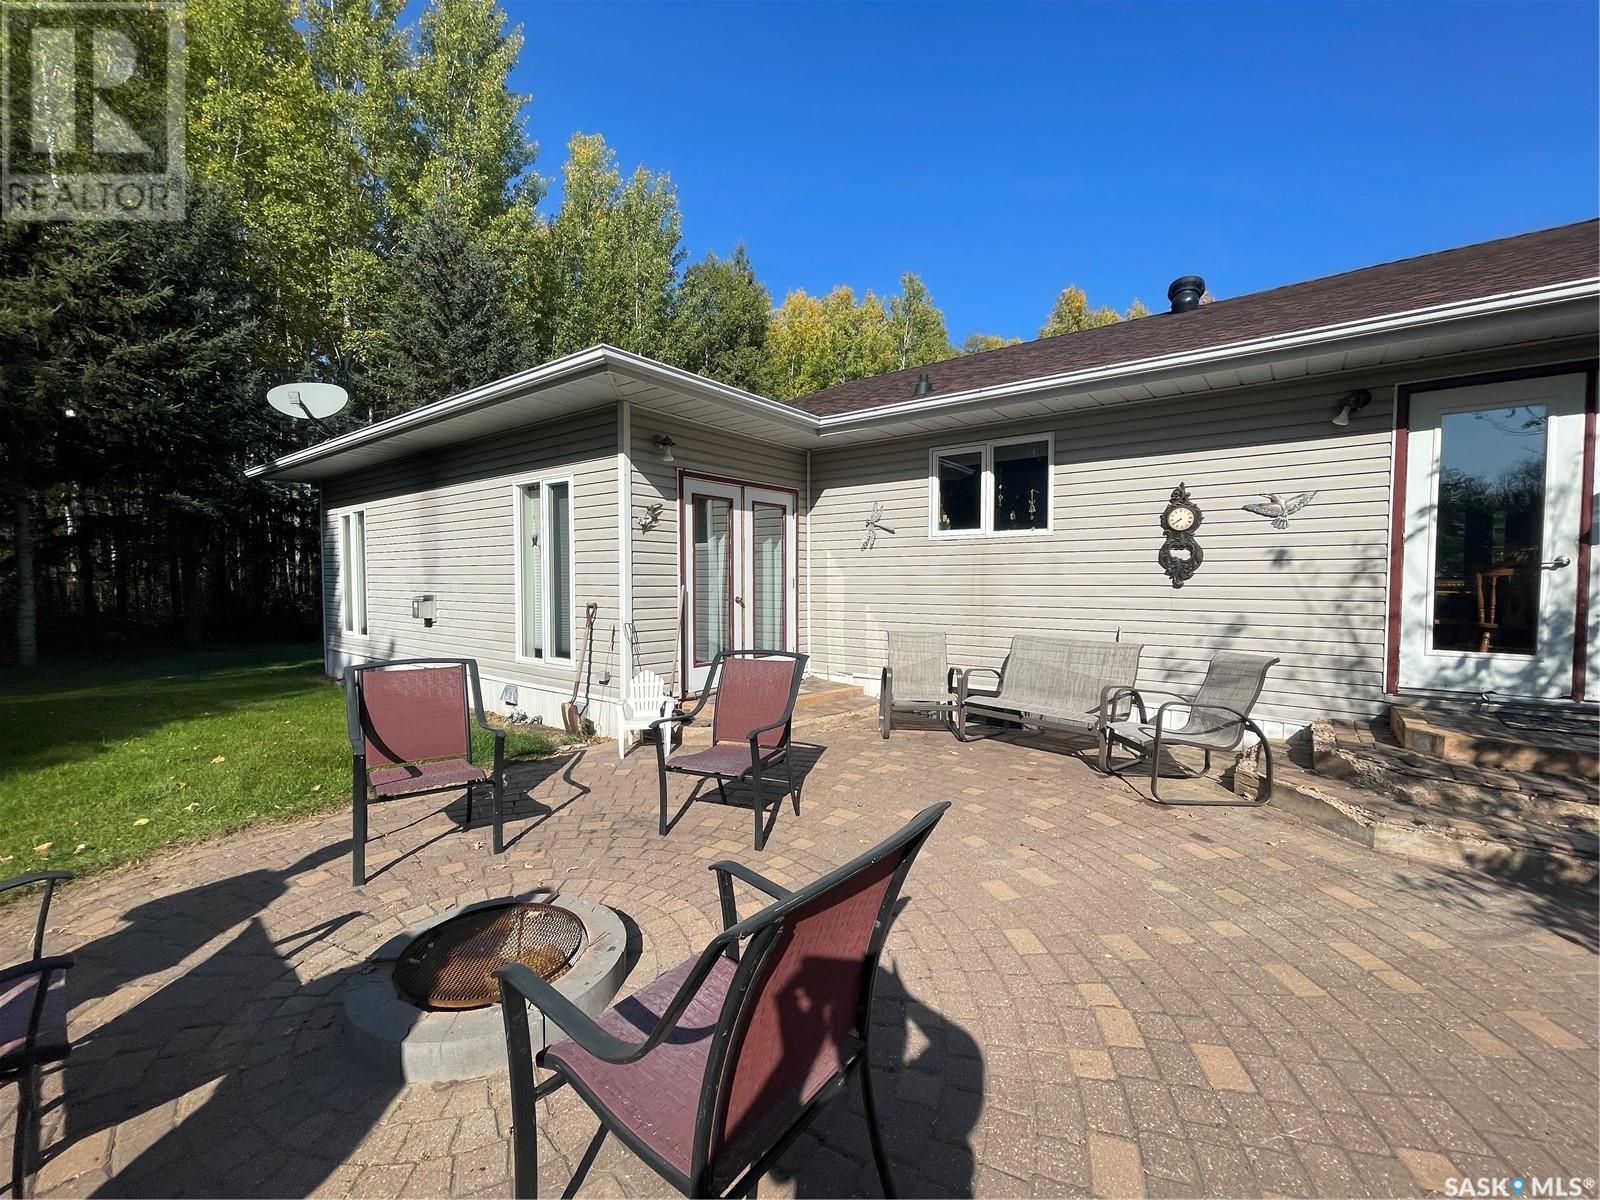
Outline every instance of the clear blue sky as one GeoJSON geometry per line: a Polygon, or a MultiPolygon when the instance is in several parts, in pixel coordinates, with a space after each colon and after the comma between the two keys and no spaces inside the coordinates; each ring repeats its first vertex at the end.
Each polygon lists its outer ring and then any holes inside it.
{"type": "Polygon", "coordinates": [[[1074,281],[1097,303],[1165,305],[1165,285],[1178,274],[1201,273],[1219,298],[1404,256],[1591,217],[1597,213],[1597,8],[1593,3],[1221,4],[518,4],[505,1],[527,40],[513,86],[530,96],[528,130],[540,143],[539,173],[557,177],[571,132],[602,132],[627,170],[639,163],[670,174],[678,189],[690,257],[743,242],[776,300],[789,288],[893,291],[903,270],[922,274],[958,341],[977,330],[1032,338],[1058,289],[1074,281]]]}

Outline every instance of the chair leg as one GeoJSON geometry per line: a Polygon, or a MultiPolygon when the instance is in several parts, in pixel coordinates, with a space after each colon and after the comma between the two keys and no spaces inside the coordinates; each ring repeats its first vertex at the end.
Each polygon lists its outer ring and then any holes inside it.
{"type": "Polygon", "coordinates": [[[16,1124],[13,1147],[13,1166],[11,1196],[16,1200],[23,1200],[30,1195],[29,1182],[33,1163],[36,1157],[38,1136],[39,1068],[35,1065],[24,1070],[17,1078],[18,1098],[15,1119],[16,1124]]]}
{"type": "Polygon", "coordinates": [[[659,794],[659,814],[658,835],[664,837],[667,833],[667,815],[668,809],[667,774],[665,770],[659,770],[658,774],[659,794]]]}
{"type": "Polygon", "coordinates": [[[717,775],[716,778],[720,801],[724,805],[728,804],[729,800],[726,791],[723,776],[717,775]]]}
{"type": "Polygon", "coordinates": [[[798,818],[800,811],[800,798],[798,789],[796,785],[793,771],[792,748],[785,750],[784,759],[792,802],[795,814],[798,818]]]}
{"type": "Polygon", "coordinates": [[[880,694],[880,708],[879,721],[881,738],[885,740],[889,739],[892,727],[892,708],[891,699],[888,693],[885,691],[880,694]]]}
{"type": "Polygon", "coordinates": [[[765,841],[764,830],[762,785],[762,775],[760,763],[756,762],[751,774],[754,821],[754,849],[760,852],[764,847],[765,841]]]}
{"type": "Polygon", "coordinates": [[[355,795],[352,799],[352,881],[355,886],[361,886],[366,882],[365,871],[365,846],[367,838],[367,801],[365,795],[355,795]]]}
{"type": "Polygon", "coordinates": [[[1261,748],[1264,769],[1262,778],[1255,801],[1256,805],[1264,805],[1270,801],[1273,784],[1273,771],[1272,756],[1269,742],[1257,730],[1258,741],[1261,748]]]}
{"type": "Polygon", "coordinates": [[[870,1141],[884,1197],[893,1197],[897,1195],[893,1182],[882,1136],[872,1082],[872,1070],[869,1057],[863,1052],[861,1076],[864,1106],[870,1141]]]}
{"type": "Polygon", "coordinates": [[[503,822],[504,778],[496,778],[492,783],[493,839],[492,837],[493,853],[498,855],[504,851],[503,822]]]}
{"type": "Polygon", "coordinates": [[[466,788],[466,794],[465,817],[461,827],[464,830],[470,827],[472,816],[473,799],[474,789],[473,785],[469,784],[466,788]]]}

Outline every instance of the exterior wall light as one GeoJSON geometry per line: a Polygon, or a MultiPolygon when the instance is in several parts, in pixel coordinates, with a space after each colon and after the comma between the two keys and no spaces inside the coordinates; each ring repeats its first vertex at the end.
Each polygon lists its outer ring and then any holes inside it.
{"type": "Polygon", "coordinates": [[[1352,415],[1366,407],[1372,401],[1371,393],[1364,389],[1351,391],[1343,400],[1341,409],[1331,420],[1331,424],[1337,427],[1344,427],[1349,425],[1352,415]]]}
{"type": "Polygon", "coordinates": [[[675,442],[669,435],[658,434],[653,437],[653,445],[662,452],[662,461],[669,464],[674,462],[673,449],[675,442]]]}

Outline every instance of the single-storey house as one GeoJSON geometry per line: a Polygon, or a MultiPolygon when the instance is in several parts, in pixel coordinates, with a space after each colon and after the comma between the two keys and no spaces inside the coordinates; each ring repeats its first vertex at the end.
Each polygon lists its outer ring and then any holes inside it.
{"type": "Polygon", "coordinates": [[[621,681],[647,667],[679,693],[694,691],[720,648],[801,649],[814,675],[875,689],[889,629],[946,630],[954,664],[998,666],[1017,631],[1136,640],[1146,646],[1140,677],[1153,685],[1195,685],[1213,651],[1231,646],[1280,654],[1258,710],[1270,735],[1286,734],[1318,717],[1376,716],[1396,695],[1482,695],[1568,704],[1594,694],[1600,561],[1592,552],[1600,227],[1591,220],[1205,304],[1192,277],[1173,285],[1173,311],[847,383],[783,404],[603,344],[435,402],[254,467],[254,477],[315,485],[322,495],[326,665],[437,654],[477,658],[490,704],[553,722],[575,687],[601,732],[615,732],[621,681]],[[1160,519],[1180,487],[1202,516],[1187,534],[1165,531],[1160,519]],[[592,665],[584,661],[588,606],[594,605],[592,665]]]}

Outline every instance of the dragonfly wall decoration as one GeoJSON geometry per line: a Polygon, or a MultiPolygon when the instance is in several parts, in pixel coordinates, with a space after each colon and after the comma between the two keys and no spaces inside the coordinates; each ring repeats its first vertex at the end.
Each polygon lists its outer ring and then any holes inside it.
{"type": "Polygon", "coordinates": [[[895,534],[896,530],[882,522],[882,502],[875,502],[870,516],[865,523],[867,533],[862,545],[861,549],[866,550],[874,548],[879,531],[895,534]]]}

